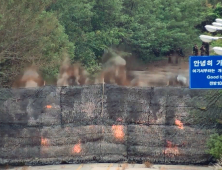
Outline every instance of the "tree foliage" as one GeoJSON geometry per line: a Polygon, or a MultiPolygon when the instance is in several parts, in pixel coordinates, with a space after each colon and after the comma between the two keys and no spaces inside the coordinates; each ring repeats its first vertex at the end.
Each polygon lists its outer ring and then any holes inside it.
{"type": "Polygon", "coordinates": [[[197,0],[193,1],[185,0],[186,1],[170,0],[167,1],[163,0],[155,0],[153,1],[150,0],[146,1],[131,1],[131,5],[127,4],[129,9],[130,5],[133,11],[132,21],[133,19],[135,21],[130,23],[130,27],[133,33],[130,39],[131,45],[139,56],[148,59],[152,56],[152,49],[159,49],[162,54],[172,49],[177,49],[175,48],[181,47],[185,49],[191,48],[191,43],[198,40],[197,39],[198,31],[195,26],[204,19],[205,15],[204,16],[203,12],[206,7],[202,6],[203,2],[197,0]]]}
{"type": "MultiPolygon", "coordinates": [[[[211,6],[210,9],[209,18],[210,16],[213,21],[214,23],[215,21],[215,19],[218,18],[222,18],[222,3],[221,2],[217,3],[215,6],[211,6]]],[[[216,41],[214,41],[210,44],[214,47],[219,46],[217,47],[222,47],[222,40],[220,39],[216,41]]],[[[208,34],[208,35],[219,36],[217,37],[222,37],[222,31],[218,31],[218,32],[208,34]]],[[[216,53],[211,53],[214,54],[216,53]]]]}
{"type": "Polygon", "coordinates": [[[193,42],[198,40],[198,36],[199,30],[194,27],[205,19],[206,4],[204,0],[196,0],[192,1],[188,0],[183,1],[177,0],[155,0],[153,1],[149,0],[145,1],[139,0],[115,0],[111,1],[93,0],[86,0],[82,1],[78,0],[66,1],[58,0],[49,10],[58,11],[59,19],[65,28],[70,40],[75,43],[76,49],[75,54],[77,58],[87,66],[100,62],[104,49],[113,45],[118,45],[122,44],[129,47],[133,53],[141,59],[149,61],[153,59],[153,49],[159,49],[161,54],[163,54],[168,51],[180,47],[191,50],[193,42]]]}
{"type": "Polygon", "coordinates": [[[62,52],[66,51],[70,52],[70,55],[73,56],[74,49],[74,45],[68,41],[68,36],[64,32],[63,26],[59,24],[58,20],[53,13],[46,12],[45,9],[51,4],[52,0],[43,0],[39,1],[29,0],[2,0],[0,3],[0,33],[1,37],[0,42],[0,80],[2,85],[12,82],[15,78],[22,70],[25,67],[29,65],[34,64],[40,67],[44,71],[51,76],[54,76],[58,70],[57,68],[61,60],[61,56],[62,52]]]}
{"type": "Polygon", "coordinates": [[[214,134],[210,136],[210,138],[207,143],[209,149],[208,152],[209,153],[215,157],[217,159],[221,158],[222,156],[222,135],[216,134],[214,134]]]}
{"type": "Polygon", "coordinates": [[[41,0],[37,1],[31,0],[9,0],[11,1],[3,0],[0,3],[0,33],[2,37],[0,41],[0,69],[1,81],[9,82],[27,65],[34,64],[39,65],[44,75],[51,76],[55,76],[58,72],[58,66],[62,58],[63,53],[67,52],[70,56],[72,62],[79,60],[91,72],[99,71],[104,50],[110,47],[115,46],[127,47],[132,54],[142,60],[147,61],[151,61],[156,57],[152,51],[159,51],[160,56],[173,49],[180,47],[185,51],[191,51],[193,43],[199,42],[199,34],[201,30],[201,24],[205,21],[220,15],[220,7],[215,0],[208,1],[204,0],[183,0],[185,1],[177,0],[114,0],[110,1],[94,0],[41,0]]]}
{"type": "Polygon", "coordinates": [[[61,22],[66,29],[66,32],[69,36],[69,40],[74,43],[76,47],[75,54],[76,58],[89,68],[91,66],[98,66],[98,62],[101,62],[101,58],[103,53],[106,48],[114,44],[119,44],[121,35],[121,28],[118,27],[118,23],[121,19],[121,1],[117,0],[111,1],[104,1],[98,0],[94,1],[90,0],[70,0],[66,1],[58,0],[57,3],[53,4],[49,10],[58,11],[58,17],[61,22]]]}

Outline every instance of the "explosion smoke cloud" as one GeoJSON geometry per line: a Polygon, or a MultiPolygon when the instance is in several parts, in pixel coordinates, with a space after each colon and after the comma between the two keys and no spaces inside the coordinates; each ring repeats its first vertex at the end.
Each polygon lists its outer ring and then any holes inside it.
{"type": "MultiPolygon", "coordinates": [[[[120,55],[121,52],[115,51],[109,48],[108,52],[105,52],[102,60],[103,60],[102,70],[94,80],[90,81],[88,72],[86,70],[80,63],[71,64],[70,60],[67,56],[61,65],[59,75],[57,81],[57,86],[70,86],[77,85],[100,84],[104,83],[107,84],[114,84],[124,86],[138,87],[163,86],[188,86],[187,80],[188,76],[182,72],[177,72],[170,70],[169,71],[167,67],[161,70],[161,65],[157,68],[151,66],[150,71],[132,71],[131,68],[133,64],[131,63],[130,58],[126,60],[127,59],[120,55]]],[[[23,76],[21,76],[19,80],[15,82],[14,87],[26,87],[24,88],[33,87],[39,87],[44,85],[44,81],[39,74],[36,68],[30,67],[24,72],[23,76]]],[[[135,63],[134,65],[141,66],[132,60],[133,63],[135,63]]],[[[141,70],[143,69],[138,67],[137,70],[141,70]]]]}
{"type": "Polygon", "coordinates": [[[83,85],[88,84],[89,80],[88,76],[89,76],[87,71],[78,63],[76,63],[72,65],[70,64],[70,60],[67,58],[66,57],[61,67],[60,68],[60,72],[57,83],[57,86],[64,86],[79,85],[83,85]]]}
{"type": "Polygon", "coordinates": [[[32,66],[28,68],[27,68],[24,72],[22,76],[18,76],[20,77],[14,82],[13,87],[16,88],[25,87],[23,88],[39,87],[44,85],[45,83],[44,81],[38,72],[38,69],[36,67],[32,66]]]}

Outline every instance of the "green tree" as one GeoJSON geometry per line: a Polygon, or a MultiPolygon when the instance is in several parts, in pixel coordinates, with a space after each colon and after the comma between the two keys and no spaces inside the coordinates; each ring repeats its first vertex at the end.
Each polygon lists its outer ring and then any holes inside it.
{"type": "Polygon", "coordinates": [[[125,1],[125,10],[132,19],[133,21],[128,26],[131,30],[132,35],[128,41],[132,47],[135,53],[146,60],[152,60],[152,49],[156,48],[160,50],[162,54],[163,54],[171,49],[174,49],[180,47],[184,49],[191,49],[191,43],[198,41],[198,37],[199,31],[194,27],[198,24],[206,17],[204,13],[206,9],[204,5],[205,1],[201,0],[202,1],[197,0],[191,1],[187,0],[183,1],[177,0],[167,0],[169,1],[161,0],[148,1],[136,0],[129,1],[125,1]]]}
{"type": "Polygon", "coordinates": [[[109,1],[93,0],[72,0],[65,1],[59,0],[48,9],[49,10],[56,11],[59,19],[62,24],[65,28],[66,32],[69,36],[69,40],[75,44],[75,53],[76,59],[82,63],[90,70],[96,70],[93,68],[98,68],[100,62],[101,64],[101,60],[104,50],[112,45],[116,45],[120,43],[121,39],[124,35],[124,30],[120,26],[124,21],[124,17],[121,12],[122,8],[122,1],[120,0],[109,1]]]}
{"type": "Polygon", "coordinates": [[[205,7],[206,5],[206,10],[204,11],[206,16],[204,20],[202,20],[202,22],[195,27],[200,30],[202,32],[206,34],[209,34],[209,32],[206,33],[206,30],[205,25],[211,25],[213,21],[214,23],[216,18],[220,18],[222,15],[222,6],[221,2],[218,2],[213,0],[213,1],[206,2],[205,7]]]}
{"type": "Polygon", "coordinates": [[[215,157],[216,159],[220,159],[222,156],[222,135],[216,134],[214,134],[210,136],[210,138],[207,143],[208,148],[211,148],[208,150],[208,154],[209,153],[215,157]]]}
{"type": "Polygon", "coordinates": [[[144,60],[149,61],[153,59],[153,49],[160,49],[162,54],[172,49],[179,47],[190,49],[192,48],[193,43],[199,42],[198,36],[201,31],[194,27],[206,18],[206,0],[196,0],[192,1],[188,0],[183,1],[177,0],[155,0],[153,1],[149,0],[145,1],[139,0],[115,0],[111,1],[93,0],[72,0],[65,1],[59,0],[49,8],[50,10],[57,11],[60,21],[65,28],[70,40],[74,43],[76,47],[75,54],[78,59],[87,66],[97,65],[95,64],[101,61],[101,57],[103,53],[104,49],[113,45],[124,45],[129,47],[135,55],[144,60]]]}
{"type": "MultiPolygon", "coordinates": [[[[216,18],[221,18],[222,16],[222,3],[220,2],[214,5],[214,6],[212,5],[209,7],[208,20],[212,22],[208,25],[211,25],[213,21],[214,23],[216,18]]],[[[222,47],[222,41],[220,38],[219,40],[211,42],[211,46],[215,47],[216,46],[222,47]]],[[[206,33],[209,35],[221,37],[222,35],[222,31],[217,31],[219,32],[211,33],[206,33]]],[[[214,52],[211,54],[215,54],[214,52]]]]}
{"type": "MultiPolygon", "coordinates": [[[[89,38],[93,37],[93,31],[91,23],[91,19],[93,15],[92,9],[94,4],[94,1],[86,0],[69,0],[65,1],[61,0],[58,0],[56,3],[52,4],[48,10],[51,11],[56,12],[60,22],[63,25],[68,36],[70,41],[75,44],[75,52],[76,60],[80,61],[84,64],[88,66],[96,65],[96,57],[93,51],[89,46],[89,38]]],[[[95,43],[93,40],[91,42],[95,43]]]]}
{"type": "Polygon", "coordinates": [[[54,76],[57,72],[59,64],[61,60],[61,53],[65,51],[69,52],[73,58],[74,45],[68,41],[68,38],[64,31],[63,27],[59,23],[57,19],[53,13],[45,12],[45,9],[53,2],[50,0],[42,0],[38,1],[30,0],[9,0],[2,0],[0,3],[0,33],[1,37],[0,42],[0,79],[1,85],[8,85],[12,84],[16,76],[21,73],[24,68],[33,64],[39,66],[41,70],[45,71],[49,75],[54,76]]]}

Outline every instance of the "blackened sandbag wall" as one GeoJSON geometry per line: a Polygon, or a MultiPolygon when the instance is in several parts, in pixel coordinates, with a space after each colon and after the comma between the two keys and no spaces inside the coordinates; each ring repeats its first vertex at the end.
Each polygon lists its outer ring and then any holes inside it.
{"type": "Polygon", "coordinates": [[[203,164],[208,162],[211,156],[206,153],[206,141],[210,134],[214,133],[215,129],[203,129],[191,124],[188,118],[189,111],[197,107],[194,98],[200,103],[201,99],[205,95],[205,91],[191,90],[187,88],[164,87],[146,88],[135,88],[123,87],[112,85],[90,85],[88,86],[58,87],[52,86],[47,86],[39,88],[21,89],[0,89],[0,164],[19,164],[34,165],[68,163],[99,162],[123,162],[121,161],[136,162],[149,161],[153,163],[182,164],[203,164]]]}

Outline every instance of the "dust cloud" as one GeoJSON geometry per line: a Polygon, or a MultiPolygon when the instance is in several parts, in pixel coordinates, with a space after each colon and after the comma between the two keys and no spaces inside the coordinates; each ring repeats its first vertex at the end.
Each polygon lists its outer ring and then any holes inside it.
{"type": "Polygon", "coordinates": [[[26,88],[30,88],[44,86],[45,84],[45,82],[38,72],[38,68],[34,66],[30,66],[32,67],[27,68],[24,72],[22,76],[21,74],[15,82],[14,81],[13,88],[21,88],[19,87],[26,88]]]}
{"type": "Polygon", "coordinates": [[[69,58],[66,57],[62,64],[62,66],[60,68],[60,72],[58,77],[57,86],[67,86],[80,85],[84,85],[89,84],[89,75],[87,71],[79,63],[71,64],[69,58]]]}
{"type": "Polygon", "coordinates": [[[180,57],[172,54],[168,60],[163,60],[146,65],[141,63],[132,56],[125,58],[121,56],[116,52],[112,51],[113,55],[107,55],[110,57],[105,57],[106,59],[103,65],[103,69],[98,78],[96,79],[95,84],[98,83],[105,83],[110,84],[114,84],[123,86],[140,87],[147,87],[154,86],[152,87],[163,86],[188,86],[188,62],[186,62],[180,57]]]}
{"type": "MultiPolygon", "coordinates": [[[[68,57],[66,57],[61,65],[59,75],[57,79],[57,86],[69,86],[80,85],[99,84],[103,83],[108,84],[114,84],[122,86],[140,87],[144,87],[173,86],[188,86],[188,62],[183,61],[182,59],[177,56],[171,56],[170,60],[163,60],[151,63],[146,65],[136,60],[131,56],[127,56],[121,55],[121,52],[110,49],[109,51],[104,53],[102,60],[102,69],[93,80],[89,78],[89,74],[86,70],[80,63],[76,63],[72,64],[71,63],[68,57]]],[[[31,67],[26,69],[23,75],[15,82],[13,87],[23,87],[27,88],[32,87],[37,87],[44,86],[45,84],[44,80],[43,80],[35,67],[31,67]]]]}

